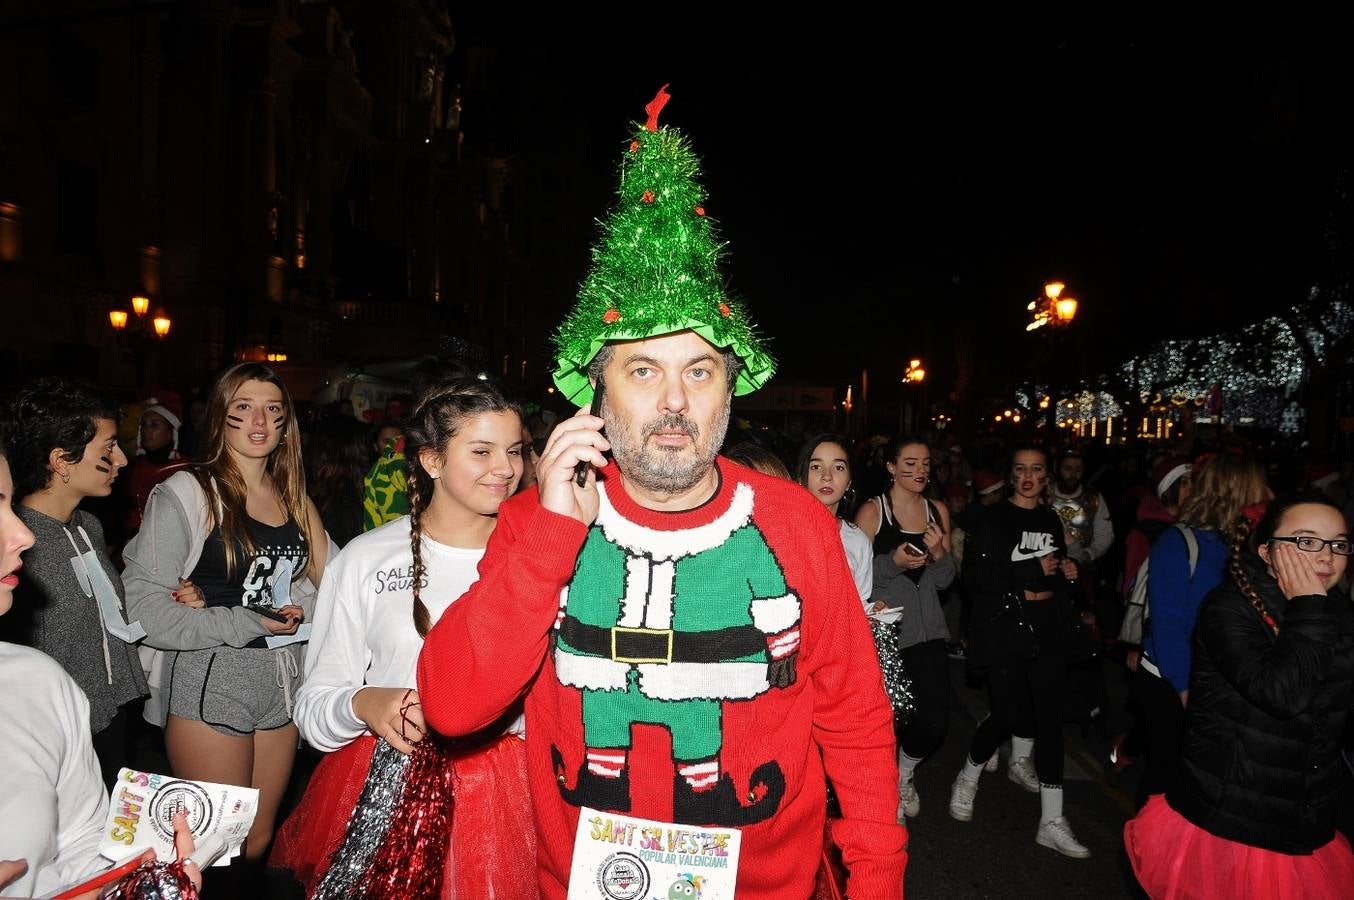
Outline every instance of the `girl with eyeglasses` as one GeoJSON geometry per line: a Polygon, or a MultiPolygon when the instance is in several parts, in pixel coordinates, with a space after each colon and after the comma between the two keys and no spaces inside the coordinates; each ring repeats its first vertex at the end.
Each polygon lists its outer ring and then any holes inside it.
{"type": "Polygon", "coordinates": [[[1153,545],[1149,557],[1148,603],[1141,660],[1130,681],[1131,692],[1143,710],[1145,767],[1136,798],[1140,809],[1150,795],[1166,791],[1177,768],[1180,739],[1188,699],[1191,668],[1191,639],[1199,607],[1207,595],[1222,582],[1229,557],[1241,548],[1235,546],[1244,508],[1270,498],[1261,464],[1250,456],[1227,453],[1210,458],[1195,475],[1191,492],[1182,505],[1177,525],[1162,532],[1153,545]]]}
{"type": "Polygon", "coordinates": [[[1211,592],[1200,609],[1194,639],[1194,656],[1178,777],[1164,795],[1156,794],[1125,828],[1125,842],[1134,872],[1151,898],[1271,897],[1316,900],[1348,896],[1354,881],[1354,851],[1335,827],[1340,798],[1351,777],[1340,752],[1354,703],[1354,608],[1340,585],[1353,547],[1345,517],[1327,498],[1313,496],[1275,501],[1229,564],[1231,581],[1211,592]]]}

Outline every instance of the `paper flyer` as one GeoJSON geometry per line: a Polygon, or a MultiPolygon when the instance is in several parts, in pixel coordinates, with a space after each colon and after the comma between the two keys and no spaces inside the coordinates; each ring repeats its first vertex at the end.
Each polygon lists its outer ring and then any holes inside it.
{"type": "Polygon", "coordinates": [[[172,818],[180,807],[185,808],[194,840],[200,844],[208,835],[219,834],[231,849],[214,865],[227,865],[238,853],[257,813],[258,789],[182,779],[122,768],[112,791],[100,852],[104,857],[115,860],[125,858],[130,851],[154,848],[161,860],[168,861],[175,858],[172,818]]]}
{"type": "Polygon", "coordinates": [[[712,827],[706,828],[647,820],[583,807],[580,812],[567,900],[734,900],[741,835],[737,829],[712,827]]]}

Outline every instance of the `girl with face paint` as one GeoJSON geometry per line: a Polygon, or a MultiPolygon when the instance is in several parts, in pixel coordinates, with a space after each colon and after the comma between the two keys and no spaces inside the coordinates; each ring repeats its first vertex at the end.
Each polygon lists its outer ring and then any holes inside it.
{"type": "Polygon", "coordinates": [[[898,435],[886,446],[884,460],[890,479],[890,490],[861,505],[854,521],[873,542],[873,600],[880,609],[875,615],[893,624],[904,665],[912,683],[914,707],[910,721],[897,723],[900,803],[898,819],[918,817],[922,805],[913,780],[916,767],[942,745],[948,728],[950,679],[947,647],[950,635],[941,606],[940,593],[951,585],[957,570],[951,551],[949,510],[924,496],[930,483],[932,460],[929,446],[919,438],[898,435]]]}
{"type": "Polygon", "coordinates": [[[244,847],[245,878],[261,867],[299,741],[292,718],[310,607],[332,545],[306,490],[294,409],[281,377],[270,368],[253,362],[238,364],[219,376],[210,393],[200,458],[193,467],[175,473],[151,492],[142,528],[125,550],[129,610],[144,623],[147,645],[171,652],[165,663],[164,705],[147,713],[166,713],[165,742],[174,776],[259,788],[259,808],[244,847]],[[201,601],[187,602],[176,594],[184,578],[201,590],[201,601]]]}
{"type": "Polygon", "coordinates": [[[37,648],[58,661],[89,698],[90,727],[105,781],[114,779],[119,768],[132,763],[129,728],[148,689],[134,643],[142,634],[125,612],[123,584],[107,550],[103,528],[96,517],[78,507],[82,500],[108,496],[127,461],[117,442],[119,407],[88,384],[66,378],[41,378],[30,383],[11,396],[4,413],[4,428],[15,485],[15,511],[38,540],[25,556],[26,575],[15,595],[15,611],[0,624],[9,639],[37,648]]]}
{"type": "Polygon", "coordinates": [[[1068,559],[1062,520],[1044,501],[1050,475],[1048,454],[1040,447],[1026,447],[1014,452],[1009,474],[1012,496],[984,510],[966,540],[966,579],[974,598],[969,633],[968,666],[987,677],[992,713],[979,724],[964,765],[952,785],[950,816],[965,823],[973,818],[979,776],[1002,742],[1011,739],[1008,778],[1040,797],[1041,813],[1035,842],[1071,858],[1088,858],[1091,852],[1077,840],[1063,812],[1063,723],[1065,623],[1071,615],[1068,585],[1078,577],[1077,565],[1068,559]]]}

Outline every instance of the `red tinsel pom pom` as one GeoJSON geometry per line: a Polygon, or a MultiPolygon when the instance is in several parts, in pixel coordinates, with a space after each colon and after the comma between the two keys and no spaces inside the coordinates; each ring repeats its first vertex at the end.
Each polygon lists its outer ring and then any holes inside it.
{"type": "Polygon", "coordinates": [[[416,744],[405,776],[403,792],[390,827],[363,878],[361,896],[370,900],[400,900],[404,898],[440,896],[451,833],[453,809],[454,771],[451,755],[437,738],[428,738],[416,744]]]}

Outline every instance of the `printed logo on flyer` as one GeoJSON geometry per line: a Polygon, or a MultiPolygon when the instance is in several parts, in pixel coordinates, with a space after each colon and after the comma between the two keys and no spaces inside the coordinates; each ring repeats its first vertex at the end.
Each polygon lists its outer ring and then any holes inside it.
{"type": "Polygon", "coordinates": [[[707,828],[635,818],[582,807],[576,833],[568,900],[734,900],[741,835],[737,829],[718,827],[707,828]]]}

